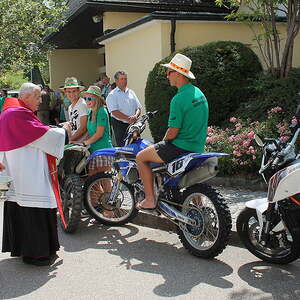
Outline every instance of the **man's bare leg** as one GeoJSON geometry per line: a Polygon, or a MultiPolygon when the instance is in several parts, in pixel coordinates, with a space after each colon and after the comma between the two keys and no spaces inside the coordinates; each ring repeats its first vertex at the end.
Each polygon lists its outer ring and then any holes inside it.
{"type": "Polygon", "coordinates": [[[139,203],[138,208],[140,208],[151,209],[156,207],[156,200],[154,195],[153,178],[153,174],[150,166],[149,165],[150,162],[160,163],[164,163],[158,155],[153,145],[151,146],[150,146],[138,153],[136,160],[140,177],[143,183],[144,187],[145,195],[145,199],[139,203]]]}

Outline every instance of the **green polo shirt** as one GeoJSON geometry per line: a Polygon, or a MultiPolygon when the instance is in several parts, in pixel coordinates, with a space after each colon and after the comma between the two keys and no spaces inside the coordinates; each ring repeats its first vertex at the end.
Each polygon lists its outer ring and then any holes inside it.
{"type": "Polygon", "coordinates": [[[91,118],[92,114],[92,110],[89,110],[88,115],[87,129],[90,137],[94,135],[96,133],[97,127],[98,126],[104,126],[104,132],[102,137],[95,142],[91,144],[90,148],[91,152],[105,148],[111,148],[112,144],[110,134],[110,128],[108,114],[106,108],[102,107],[98,110],[95,122],[92,122],[91,118]]]}
{"type": "Polygon", "coordinates": [[[178,88],[178,91],[171,101],[170,108],[170,113],[168,123],[168,127],[174,127],[179,128],[179,132],[175,139],[171,142],[176,146],[182,149],[193,152],[204,152],[204,148],[207,134],[208,118],[208,104],[205,96],[200,89],[194,86],[190,83],[178,88]]]}

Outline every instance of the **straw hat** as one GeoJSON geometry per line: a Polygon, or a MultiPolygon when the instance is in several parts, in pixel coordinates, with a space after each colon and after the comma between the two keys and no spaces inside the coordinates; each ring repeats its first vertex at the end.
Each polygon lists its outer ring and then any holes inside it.
{"type": "Polygon", "coordinates": [[[177,53],[172,59],[169,63],[165,64],[161,64],[161,66],[162,66],[172,69],[181,74],[191,79],[195,79],[195,77],[193,73],[190,70],[192,62],[193,61],[184,55],[179,53],[177,53]]]}
{"type": "Polygon", "coordinates": [[[85,87],[78,84],[78,80],[74,77],[67,77],[65,80],[64,86],[61,88],[59,89],[63,90],[67,88],[79,88],[81,92],[85,87]]]}
{"type": "Polygon", "coordinates": [[[99,97],[102,97],[101,93],[101,89],[97,86],[93,85],[89,87],[87,91],[82,92],[82,95],[90,93],[88,94],[92,94],[99,97]]]}

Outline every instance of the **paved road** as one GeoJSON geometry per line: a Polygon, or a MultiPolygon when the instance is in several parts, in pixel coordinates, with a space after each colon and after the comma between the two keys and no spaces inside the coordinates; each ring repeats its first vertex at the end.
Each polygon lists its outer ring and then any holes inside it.
{"type": "MultiPolygon", "coordinates": [[[[124,227],[112,228],[84,223],[75,235],[66,235],[60,231],[61,248],[59,258],[52,267],[32,267],[24,264],[17,258],[9,258],[7,254],[0,253],[0,299],[39,299],[98,299],[102,300],[111,299],[142,300],[165,299],[184,299],[199,300],[206,299],[261,300],[274,299],[278,300],[287,299],[292,300],[300,299],[300,262],[295,262],[287,266],[270,265],[260,261],[239,244],[232,244],[226,248],[224,252],[215,259],[209,260],[203,260],[192,256],[183,249],[176,234],[130,224],[124,227]]],[[[0,225],[0,239],[2,232],[2,225],[0,225]]],[[[2,216],[2,207],[0,203],[0,211],[2,216]]]]}

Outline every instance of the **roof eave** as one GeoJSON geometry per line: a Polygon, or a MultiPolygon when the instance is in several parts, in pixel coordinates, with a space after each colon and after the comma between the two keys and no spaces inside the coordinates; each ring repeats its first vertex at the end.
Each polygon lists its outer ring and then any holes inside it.
{"type": "Polygon", "coordinates": [[[127,25],[112,31],[99,37],[95,39],[95,42],[99,44],[104,41],[117,35],[122,33],[153,20],[177,20],[200,21],[224,21],[227,14],[221,13],[187,13],[179,12],[181,13],[163,12],[154,12],[147,16],[141,18],[127,25]]]}

